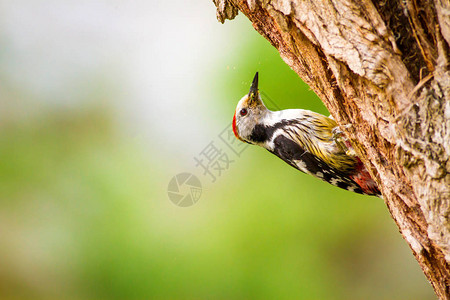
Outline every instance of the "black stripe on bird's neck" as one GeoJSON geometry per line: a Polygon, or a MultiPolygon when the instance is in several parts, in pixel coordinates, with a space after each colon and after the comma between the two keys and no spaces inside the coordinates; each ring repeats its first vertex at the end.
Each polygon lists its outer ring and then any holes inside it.
{"type": "Polygon", "coordinates": [[[256,124],[252,131],[252,132],[249,138],[250,141],[256,143],[263,143],[272,139],[274,132],[278,129],[290,124],[295,123],[295,120],[285,120],[285,119],[272,125],[256,124]]]}

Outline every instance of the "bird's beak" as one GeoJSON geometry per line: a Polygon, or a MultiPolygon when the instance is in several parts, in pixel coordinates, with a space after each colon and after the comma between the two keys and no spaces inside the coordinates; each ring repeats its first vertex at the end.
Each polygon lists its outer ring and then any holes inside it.
{"type": "Polygon", "coordinates": [[[248,96],[249,100],[253,102],[254,101],[258,99],[258,92],[259,94],[258,87],[258,72],[256,72],[251,86],[250,89],[248,96]]]}

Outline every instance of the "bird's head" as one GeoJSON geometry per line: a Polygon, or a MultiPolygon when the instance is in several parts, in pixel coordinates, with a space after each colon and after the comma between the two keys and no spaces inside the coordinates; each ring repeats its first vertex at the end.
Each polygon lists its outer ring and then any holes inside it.
{"type": "Polygon", "coordinates": [[[268,110],[262,101],[258,88],[258,71],[254,77],[249,93],[242,98],[237,105],[232,124],[234,135],[240,140],[249,143],[254,144],[255,142],[251,135],[255,133],[254,132],[255,126],[263,123],[263,120],[266,115],[268,110]]]}

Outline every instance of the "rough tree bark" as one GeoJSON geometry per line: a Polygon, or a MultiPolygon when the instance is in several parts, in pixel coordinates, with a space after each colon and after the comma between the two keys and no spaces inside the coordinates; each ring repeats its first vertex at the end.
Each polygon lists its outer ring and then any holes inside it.
{"type": "Polygon", "coordinates": [[[240,10],[248,17],[256,30],[277,48],[282,58],[320,97],[342,129],[350,139],[359,156],[378,182],[388,209],[439,298],[450,299],[450,159],[450,81],[449,58],[450,32],[450,0],[327,0],[322,1],[306,0],[213,0],[217,7],[218,20],[223,23],[225,19],[233,19],[240,10]]]}

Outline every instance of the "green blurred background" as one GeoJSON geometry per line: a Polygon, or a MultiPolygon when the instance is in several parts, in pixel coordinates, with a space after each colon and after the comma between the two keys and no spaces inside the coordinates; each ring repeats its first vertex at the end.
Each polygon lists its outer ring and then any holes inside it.
{"type": "Polygon", "coordinates": [[[214,4],[210,1],[95,1],[0,1],[0,40],[3,46],[0,55],[0,299],[435,299],[434,294],[391,218],[382,200],[341,190],[297,171],[263,149],[248,146],[238,157],[218,137],[229,126],[238,100],[247,92],[255,71],[260,71],[260,86],[265,95],[279,108],[304,108],[328,114],[322,103],[281,59],[275,49],[253,30],[250,23],[242,16],[223,25],[216,21],[214,4]],[[195,205],[184,208],[174,205],[168,198],[167,189],[170,180],[181,171],[194,174],[202,182],[202,196],[195,205]],[[232,162],[214,181],[194,162],[212,141],[232,162]]]}

